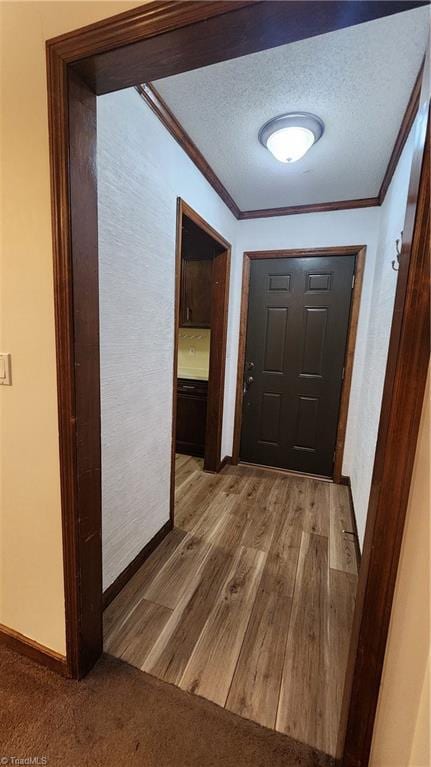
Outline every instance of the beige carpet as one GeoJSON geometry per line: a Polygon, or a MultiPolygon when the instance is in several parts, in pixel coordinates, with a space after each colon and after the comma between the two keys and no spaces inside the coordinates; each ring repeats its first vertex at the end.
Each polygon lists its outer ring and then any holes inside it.
{"type": "Polygon", "coordinates": [[[243,719],[211,703],[158,680],[110,657],[103,658],[86,678],[79,682],[66,680],[5,648],[0,646],[0,756],[31,757],[47,757],[49,766],[74,767],[89,765],[93,767],[121,767],[129,764],[150,767],[275,767],[307,766],[320,767],[333,764],[327,757],[287,738],[243,719]]]}

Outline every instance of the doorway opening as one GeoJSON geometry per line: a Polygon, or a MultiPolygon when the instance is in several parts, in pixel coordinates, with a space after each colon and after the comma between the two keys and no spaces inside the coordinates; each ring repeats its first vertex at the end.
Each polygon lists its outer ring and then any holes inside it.
{"type": "Polygon", "coordinates": [[[342,481],[342,466],[366,249],[365,245],[304,250],[268,251],[248,252],[244,254],[233,458],[233,463],[244,462],[342,481]]]}
{"type": "Polygon", "coordinates": [[[185,202],[179,198],[177,204],[176,287],[174,375],[172,489],[174,485],[175,463],[175,454],[202,458],[204,471],[217,472],[222,466],[221,447],[223,412],[231,245],[185,202]]]}

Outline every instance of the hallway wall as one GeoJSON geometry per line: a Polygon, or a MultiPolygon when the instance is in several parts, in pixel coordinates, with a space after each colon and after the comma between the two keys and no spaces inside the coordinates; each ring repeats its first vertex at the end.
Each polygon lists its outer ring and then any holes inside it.
{"type": "Polygon", "coordinates": [[[227,207],[134,89],[129,89],[98,98],[98,178],[102,457],[102,506],[103,584],[105,590],[169,519],[172,410],[172,372],[174,349],[174,314],[176,207],[179,195],[230,242],[234,240],[237,222],[227,207]]]}
{"type": "Polygon", "coordinates": [[[363,540],[373,468],[388,350],[397,280],[397,272],[392,269],[392,261],[395,257],[395,244],[403,229],[416,125],[414,124],[387,192],[383,205],[379,210],[380,218],[376,260],[372,283],[372,292],[369,298],[370,309],[367,324],[364,330],[364,342],[355,364],[356,372],[356,383],[355,398],[350,404],[344,472],[350,477],[360,539],[363,540]]]}

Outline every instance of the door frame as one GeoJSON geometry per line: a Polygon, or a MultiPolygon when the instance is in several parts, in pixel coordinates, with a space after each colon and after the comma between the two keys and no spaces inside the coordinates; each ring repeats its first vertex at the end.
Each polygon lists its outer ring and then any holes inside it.
{"type": "Polygon", "coordinates": [[[355,256],[355,279],[351,295],[347,342],[344,360],[344,376],[342,386],[338,420],[333,473],[333,481],[339,483],[343,482],[342,467],[349,402],[362,288],[366,254],[366,245],[351,245],[308,249],[271,250],[261,251],[248,251],[243,253],[243,263],[237,376],[232,464],[237,465],[240,459],[240,448],[243,402],[243,387],[249,302],[250,269],[251,261],[268,259],[322,257],[333,256],[337,257],[351,255],[355,256]]]}
{"type": "MultiPolygon", "coordinates": [[[[102,652],[101,522],[100,505],[100,425],[98,337],[97,169],[94,161],[97,135],[96,94],[115,90],[169,74],[305,38],[413,7],[411,2],[386,3],[360,2],[346,6],[345,2],[295,2],[164,2],[148,4],[47,41],[49,140],[50,155],[60,464],[65,600],[67,674],[78,679],[90,670],[102,652]]],[[[429,105],[428,65],[424,67],[423,79],[396,298],[366,532],[345,691],[338,753],[344,767],[367,767],[385,651],[429,359],[429,157],[424,151],[429,105]]]]}
{"type": "Polygon", "coordinates": [[[174,336],[172,435],[171,460],[171,499],[170,516],[173,524],[174,521],[175,482],[176,428],[178,360],[178,343],[180,324],[180,306],[182,254],[182,221],[184,214],[223,248],[222,253],[215,257],[212,280],[210,358],[204,460],[204,471],[216,473],[221,469],[225,461],[221,457],[221,447],[224,401],[225,370],[228,317],[231,252],[231,244],[220,235],[211,225],[180,197],[177,197],[176,232],[174,336]]]}

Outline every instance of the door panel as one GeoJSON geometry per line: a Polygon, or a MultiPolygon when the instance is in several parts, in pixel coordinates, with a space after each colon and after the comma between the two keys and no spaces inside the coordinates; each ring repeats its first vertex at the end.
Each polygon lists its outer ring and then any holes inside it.
{"type": "Polygon", "coordinates": [[[297,402],[297,408],[296,423],[294,443],[295,450],[315,451],[317,446],[317,422],[319,410],[319,399],[315,397],[307,397],[299,396],[297,402]]]}
{"type": "Polygon", "coordinates": [[[276,393],[264,392],[262,400],[261,414],[259,420],[261,430],[259,437],[260,442],[269,444],[278,445],[279,443],[280,418],[281,412],[281,395],[276,393]]]}
{"type": "Polygon", "coordinates": [[[265,341],[264,364],[264,371],[267,373],[283,373],[284,367],[284,359],[286,347],[286,338],[288,313],[287,308],[268,307],[266,311],[266,324],[265,341]]]}
{"type": "Polygon", "coordinates": [[[250,462],[328,476],[332,473],[349,317],[355,256],[326,256],[318,257],[259,259],[251,261],[246,354],[240,458],[250,462]]]}
{"type": "Polygon", "coordinates": [[[300,376],[318,377],[322,377],[323,364],[326,342],[326,333],[328,314],[328,307],[304,307],[304,320],[303,324],[304,328],[303,351],[301,371],[300,376]]]}

